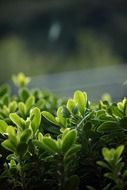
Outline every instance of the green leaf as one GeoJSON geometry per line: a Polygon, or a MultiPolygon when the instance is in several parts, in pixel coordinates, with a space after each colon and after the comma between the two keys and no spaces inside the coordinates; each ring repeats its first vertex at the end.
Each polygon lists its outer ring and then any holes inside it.
{"type": "Polygon", "coordinates": [[[41,121],[41,113],[39,108],[35,107],[36,108],[33,108],[30,114],[31,123],[31,127],[32,127],[34,133],[36,133],[36,132],[40,125],[41,121]]]}
{"type": "Polygon", "coordinates": [[[68,160],[68,157],[75,154],[81,149],[81,145],[79,144],[74,144],[65,154],[64,159],[65,163],[67,158],[68,160]]]}
{"type": "Polygon", "coordinates": [[[10,162],[10,168],[15,168],[16,167],[16,163],[15,160],[11,159],[10,162]]]}
{"type": "Polygon", "coordinates": [[[40,131],[38,134],[38,140],[41,141],[43,140],[43,135],[40,131]]]}
{"type": "Polygon", "coordinates": [[[118,109],[124,113],[126,112],[127,103],[127,99],[125,97],[122,101],[117,103],[117,105],[118,109]]]}
{"type": "Polygon", "coordinates": [[[20,141],[23,142],[28,143],[29,139],[30,140],[32,132],[30,129],[25,129],[22,134],[20,138],[20,141]]]}
{"type": "Polygon", "coordinates": [[[11,160],[13,159],[16,160],[16,156],[14,153],[10,154],[5,158],[10,161],[11,160]]]}
{"type": "MultiPolygon", "coordinates": [[[[95,188],[91,186],[87,186],[87,189],[92,190],[97,190],[95,188]]],[[[104,189],[103,188],[103,190],[104,190],[104,189]]]]}
{"type": "Polygon", "coordinates": [[[17,127],[22,128],[24,127],[24,123],[25,123],[23,119],[15,113],[11,113],[9,116],[10,118],[17,127]]]}
{"type": "Polygon", "coordinates": [[[59,124],[56,120],[54,116],[50,113],[46,111],[42,111],[42,114],[47,120],[56,125],[59,126],[59,124]]]}
{"type": "Polygon", "coordinates": [[[26,110],[26,106],[23,102],[19,102],[18,107],[19,107],[19,111],[21,115],[21,116],[25,116],[27,111],[26,110]]]}
{"type": "Polygon", "coordinates": [[[7,126],[6,131],[6,133],[9,135],[7,136],[14,138],[12,137],[16,137],[16,131],[14,127],[12,126],[7,126]]]}
{"type": "Polygon", "coordinates": [[[5,94],[2,99],[4,105],[8,106],[10,99],[8,94],[5,94]]]}
{"type": "MultiPolygon", "coordinates": [[[[38,149],[44,150],[42,151],[47,150],[47,147],[43,144],[45,143],[38,141],[40,140],[33,140],[33,144],[38,147],[40,148],[38,149]]],[[[50,152],[52,152],[51,150],[50,152]]]]}
{"type": "Polygon", "coordinates": [[[20,87],[24,87],[25,86],[30,82],[30,78],[25,76],[25,74],[20,72],[21,73],[16,74],[18,75],[13,75],[12,78],[12,80],[16,86],[20,87]]]}
{"type": "Polygon", "coordinates": [[[109,149],[105,147],[102,149],[102,153],[103,155],[105,160],[109,162],[112,160],[113,160],[114,156],[114,153],[115,149],[111,148],[113,149],[109,149]]]}
{"type": "Polygon", "coordinates": [[[102,167],[106,168],[110,170],[110,168],[108,164],[103,161],[97,161],[97,164],[101,166],[102,167]]]}
{"type": "Polygon", "coordinates": [[[10,87],[7,85],[2,85],[0,88],[0,97],[2,97],[6,94],[9,94],[10,92],[10,87]]]}
{"type": "Polygon", "coordinates": [[[20,99],[24,102],[27,102],[25,101],[29,98],[30,94],[29,90],[26,88],[22,88],[20,89],[19,90],[19,95],[20,99]]]}
{"type": "Polygon", "coordinates": [[[117,160],[118,160],[123,152],[124,148],[125,148],[124,145],[122,145],[118,146],[115,150],[115,156],[117,160]]]}
{"type": "Polygon", "coordinates": [[[113,104],[110,109],[111,109],[111,111],[114,116],[122,118],[124,115],[124,113],[118,108],[116,104],[113,104]]]}
{"type": "Polygon", "coordinates": [[[36,148],[34,143],[33,140],[30,140],[28,143],[28,151],[33,154],[35,154],[35,152],[36,148]]]}
{"type": "Polygon", "coordinates": [[[0,133],[2,134],[6,133],[6,128],[7,130],[8,125],[4,120],[0,120],[0,133]]]}
{"type": "Polygon", "coordinates": [[[45,130],[51,134],[58,135],[60,134],[60,127],[56,125],[48,124],[50,125],[43,125],[44,132],[45,130]]]}
{"type": "Polygon", "coordinates": [[[49,137],[43,137],[43,141],[42,142],[46,150],[54,154],[57,153],[59,153],[59,149],[57,145],[57,141],[56,141],[53,139],[49,137]]]}
{"type": "Polygon", "coordinates": [[[74,101],[77,103],[78,107],[79,110],[82,115],[83,116],[84,116],[84,112],[86,108],[87,102],[87,95],[84,91],[84,93],[78,90],[76,92],[75,90],[74,97],[74,101]]]}
{"type": "Polygon", "coordinates": [[[101,115],[97,118],[102,121],[116,121],[116,118],[109,115],[101,114],[103,115],[101,115]]]}
{"type": "Polygon", "coordinates": [[[9,103],[9,107],[10,113],[12,113],[16,111],[17,107],[17,102],[15,101],[13,101],[9,103]]]}
{"type": "Polygon", "coordinates": [[[122,120],[121,118],[119,123],[121,128],[123,128],[126,132],[127,130],[127,117],[123,117],[122,120]]]}
{"type": "Polygon", "coordinates": [[[116,180],[113,173],[108,172],[104,174],[104,177],[106,177],[114,181],[116,180]]]}
{"type": "Polygon", "coordinates": [[[62,143],[62,151],[65,153],[70,149],[75,142],[76,141],[77,133],[77,132],[74,128],[73,130],[68,131],[64,137],[63,136],[62,143]]]}
{"type": "Polygon", "coordinates": [[[35,100],[34,96],[30,96],[26,101],[25,103],[27,111],[31,109],[30,108],[34,105],[35,100]]]}
{"type": "Polygon", "coordinates": [[[76,114],[77,112],[77,107],[75,102],[73,101],[75,100],[69,99],[68,98],[67,104],[67,108],[71,113],[76,114]]]}
{"type": "Polygon", "coordinates": [[[63,127],[67,126],[66,125],[66,120],[63,116],[62,112],[63,110],[63,106],[60,106],[57,110],[57,115],[56,119],[59,124],[62,124],[63,127]]]}
{"type": "Polygon", "coordinates": [[[1,143],[1,144],[4,148],[12,152],[15,152],[16,151],[16,147],[14,143],[9,139],[6,140],[1,143]]]}
{"type": "Polygon", "coordinates": [[[117,124],[117,122],[113,121],[107,121],[103,123],[97,128],[97,132],[104,133],[114,131],[112,130],[117,131],[118,130],[119,132],[120,129],[117,124]]]}
{"type": "Polygon", "coordinates": [[[22,157],[23,156],[26,154],[28,147],[28,145],[24,142],[19,142],[17,146],[16,153],[20,156],[22,157]]]}
{"type": "Polygon", "coordinates": [[[62,116],[65,118],[70,118],[71,115],[69,111],[66,107],[67,106],[63,106],[62,109],[62,116]]]}

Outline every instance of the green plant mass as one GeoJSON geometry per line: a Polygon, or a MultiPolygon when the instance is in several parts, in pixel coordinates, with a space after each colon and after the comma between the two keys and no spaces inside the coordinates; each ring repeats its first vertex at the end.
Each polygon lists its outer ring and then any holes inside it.
{"type": "Polygon", "coordinates": [[[2,85],[0,88],[0,190],[40,190],[44,189],[59,190],[127,190],[127,99],[125,98],[119,102],[111,102],[110,98],[106,99],[102,98],[97,104],[93,103],[88,100],[87,93],[76,89],[72,98],[62,100],[52,93],[37,89],[29,89],[27,86],[31,79],[27,77],[22,73],[19,74],[12,77],[13,81],[17,88],[17,94],[12,94],[10,85],[2,85]]]}

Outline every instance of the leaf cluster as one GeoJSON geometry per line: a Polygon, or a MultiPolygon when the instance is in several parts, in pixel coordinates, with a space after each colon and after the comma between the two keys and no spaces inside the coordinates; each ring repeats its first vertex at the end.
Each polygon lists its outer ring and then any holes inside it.
{"type": "Polygon", "coordinates": [[[111,99],[101,99],[98,103],[94,104],[88,100],[87,93],[79,90],[75,90],[73,97],[66,100],[62,100],[50,93],[37,89],[29,89],[27,85],[30,79],[21,73],[18,75],[13,77],[13,81],[17,87],[17,94],[13,95],[12,96],[10,87],[7,85],[0,86],[0,159],[1,163],[0,170],[0,189],[26,190],[45,189],[49,188],[56,190],[79,190],[92,189],[101,190],[123,190],[127,188],[127,155],[126,151],[127,145],[127,99],[125,98],[118,103],[111,102],[111,99]]]}

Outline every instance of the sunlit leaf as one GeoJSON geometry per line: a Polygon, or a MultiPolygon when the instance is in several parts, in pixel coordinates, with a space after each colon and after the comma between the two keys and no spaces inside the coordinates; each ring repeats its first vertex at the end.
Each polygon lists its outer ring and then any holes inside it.
{"type": "Polygon", "coordinates": [[[10,113],[12,113],[16,111],[17,107],[17,102],[15,101],[13,101],[9,103],[9,107],[10,113]]]}
{"type": "Polygon", "coordinates": [[[6,128],[7,130],[8,125],[4,120],[0,120],[0,133],[2,134],[6,133],[6,128]]]}
{"type": "Polygon", "coordinates": [[[84,92],[82,92],[78,90],[76,91],[75,91],[74,96],[74,100],[77,104],[80,112],[84,117],[84,112],[86,108],[87,102],[87,94],[84,92]]]}
{"type": "Polygon", "coordinates": [[[49,121],[54,124],[59,126],[59,125],[54,116],[50,113],[46,111],[42,111],[42,115],[49,121]]]}
{"type": "Polygon", "coordinates": [[[27,111],[32,107],[35,101],[35,100],[34,96],[30,96],[26,101],[25,103],[27,111]]]}
{"type": "Polygon", "coordinates": [[[44,145],[46,150],[52,153],[58,153],[59,151],[59,149],[57,145],[57,142],[53,139],[49,137],[44,137],[42,143],[43,141],[43,145],[44,145]]]}
{"type": "Polygon", "coordinates": [[[20,136],[20,141],[23,142],[29,143],[27,142],[30,140],[32,132],[30,129],[25,129],[22,133],[21,138],[20,136]]]}
{"type": "Polygon", "coordinates": [[[62,151],[66,153],[72,146],[75,142],[76,141],[77,133],[75,129],[68,131],[64,137],[63,136],[62,143],[62,151]]]}
{"type": "Polygon", "coordinates": [[[26,88],[22,88],[20,89],[19,90],[19,96],[22,102],[23,100],[24,104],[28,98],[29,98],[30,94],[29,90],[26,88]]]}
{"type": "Polygon", "coordinates": [[[21,129],[24,125],[24,121],[20,116],[15,113],[11,113],[9,116],[10,118],[16,126],[20,128],[21,126],[21,129]]]}
{"type": "Polygon", "coordinates": [[[68,99],[67,103],[67,107],[70,112],[74,114],[78,113],[77,112],[77,108],[76,104],[73,99],[68,99]]]}
{"type": "Polygon", "coordinates": [[[26,106],[23,102],[19,102],[18,106],[20,114],[23,116],[27,115],[26,114],[26,106]]]}
{"type": "Polygon", "coordinates": [[[8,139],[4,141],[0,144],[4,147],[4,148],[12,152],[15,152],[16,151],[16,147],[15,144],[10,140],[8,139]]]}
{"type": "Polygon", "coordinates": [[[41,121],[41,113],[39,108],[35,107],[36,108],[33,108],[30,114],[31,123],[31,127],[32,127],[34,134],[36,132],[40,125],[41,121]]]}

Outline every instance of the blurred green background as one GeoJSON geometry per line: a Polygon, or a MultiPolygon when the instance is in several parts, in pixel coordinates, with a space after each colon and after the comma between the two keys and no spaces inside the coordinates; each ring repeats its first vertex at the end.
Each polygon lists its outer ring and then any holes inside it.
{"type": "Polygon", "coordinates": [[[60,0],[62,1],[54,0],[31,0],[13,1],[1,0],[0,3],[0,83],[9,80],[12,74],[15,74],[21,71],[30,76],[39,76],[37,75],[56,73],[66,71],[80,70],[88,68],[95,68],[113,64],[126,64],[127,59],[127,55],[126,51],[127,47],[127,1],[125,0],[74,0],[60,0]]]}

